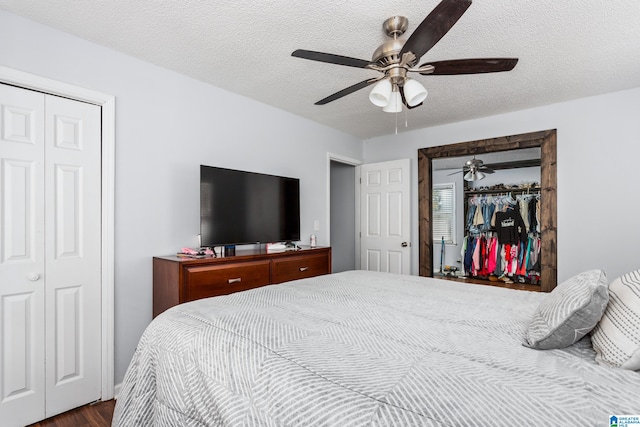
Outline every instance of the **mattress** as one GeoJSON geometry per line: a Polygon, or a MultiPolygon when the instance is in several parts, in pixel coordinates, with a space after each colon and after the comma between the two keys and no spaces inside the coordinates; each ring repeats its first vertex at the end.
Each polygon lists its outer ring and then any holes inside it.
{"type": "Polygon", "coordinates": [[[640,372],[598,366],[588,337],[563,350],[535,350],[522,346],[526,325],[544,294],[411,276],[361,271],[351,271],[285,283],[179,305],[158,316],[144,332],[129,366],[115,408],[113,426],[414,426],[608,425],[610,415],[640,414],[640,372]]]}

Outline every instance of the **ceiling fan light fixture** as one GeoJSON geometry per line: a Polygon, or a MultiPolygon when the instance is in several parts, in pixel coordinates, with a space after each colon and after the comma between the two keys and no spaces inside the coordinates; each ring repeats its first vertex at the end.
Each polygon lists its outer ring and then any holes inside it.
{"type": "Polygon", "coordinates": [[[464,176],[464,180],[469,181],[477,181],[482,179],[486,176],[483,172],[479,171],[469,171],[464,176]]]}
{"type": "Polygon", "coordinates": [[[376,71],[384,75],[378,78],[370,78],[343,89],[316,102],[315,105],[324,105],[374,84],[375,86],[369,96],[371,103],[382,108],[386,112],[402,112],[402,104],[411,109],[420,106],[427,97],[427,90],[419,83],[406,78],[410,72],[422,75],[452,75],[494,73],[512,70],[518,62],[518,58],[487,58],[457,59],[423,63],[418,66],[422,57],[436,45],[442,37],[446,35],[470,7],[472,0],[440,0],[439,4],[427,15],[407,39],[398,38],[408,29],[408,21],[406,17],[394,16],[383,22],[383,30],[390,39],[384,42],[374,51],[371,60],[367,60],[329,53],[300,49],[295,50],[291,56],[320,62],[376,71]]]}
{"type": "Polygon", "coordinates": [[[391,97],[392,91],[392,86],[390,80],[386,78],[384,78],[375,85],[370,93],[369,98],[371,102],[375,105],[379,107],[385,107],[389,102],[391,97]]]}
{"type": "Polygon", "coordinates": [[[393,90],[390,95],[389,103],[385,106],[384,105],[383,111],[389,113],[398,113],[402,111],[402,107],[403,103],[402,101],[402,97],[396,85],[394,85],[393,90]]]}
{"type": "Polygon", "coordinates": [[[419,104],[425,100],[428,94],[427,90],[421,83],[414,79],[406,79],[403,88],[406,101],[409,106],[413,107],[419,104]]]}

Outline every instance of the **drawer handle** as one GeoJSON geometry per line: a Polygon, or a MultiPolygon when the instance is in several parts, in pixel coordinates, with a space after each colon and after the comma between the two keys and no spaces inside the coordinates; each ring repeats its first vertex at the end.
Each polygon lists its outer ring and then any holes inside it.
{"type": "Polygon", "coordinates": [[[302,272],[307,271],[309,268],[310,267],[301,267],[299,268],[300,272],[302,272]]]}
{"type": "Polygon", "coordinates": [[[233,279],[228,279],[228,283],[230,284],[234,283],[238,283],[241,282],[242,279],[240,278],[231,278],[233,279]]]}

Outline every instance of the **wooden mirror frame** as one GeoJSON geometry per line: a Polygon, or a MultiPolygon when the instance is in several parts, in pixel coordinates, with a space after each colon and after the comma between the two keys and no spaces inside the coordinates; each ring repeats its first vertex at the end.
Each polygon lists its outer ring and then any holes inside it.
{"type": "Polygon", "coordinates": [[[418,150],[419,263],[419,276],[433,277],[433,248],[432,225],[432,160],[439,158],[469,156],[520,149],[541,147],[541,195],[542,201],[540,211],[541,251],[541,290],[548,293],[557,286],[557,133],[554,129],[543,131],[453,144],[419,149],[418,150]]]}

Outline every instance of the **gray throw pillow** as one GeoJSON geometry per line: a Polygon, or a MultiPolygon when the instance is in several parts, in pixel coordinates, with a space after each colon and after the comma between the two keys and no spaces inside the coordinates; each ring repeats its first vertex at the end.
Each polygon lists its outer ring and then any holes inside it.
{"type": "Polygon", "coordinates": [[[600,364],[632,370],[640,370],[640,270],[625,274],[613,281],[609,288],[610,299],[603,316],[599,323],[592,332],[592,342],[596,355],[596,361],[600,364]]]}
{"type": "Polygon", "coordinates": [[[593,329],[601,318],[609,300],[607,280],[604,270],[591,270],[579,274],[565,281],[559,285],[549,294],[542,301],[537,308],[529,324],[525,339],[524,345],[531,348],[540,349],[550,349],[563,348],[573,344],[593,329]]]}

